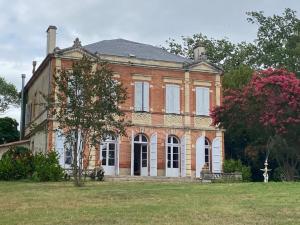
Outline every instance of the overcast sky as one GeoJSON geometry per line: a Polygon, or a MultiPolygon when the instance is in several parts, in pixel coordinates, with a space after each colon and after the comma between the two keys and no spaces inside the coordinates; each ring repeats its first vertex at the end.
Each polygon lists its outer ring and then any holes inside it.
{"type": "MultiPolygon", "coordinates": [[[[5,77],[5,79],[13,83],[20,89],[21,85],[21,74],[26,73],[28,82],[31,75],[32,61],[36,60],[39,64],[45,56],[46,48],[46,30],[49,24],[57,26],[57,46],[63,48],[71,46],[75,38],[79,37],[83,45],[106,39],[122,38],[130,40],[160,46],[170,37],[178,39],[183,35],[190,35],[200,32],[210,37],[219,38],[226,37],[235,42],[246,41],[250,42],[255,39],[257,27],[247,22],[245,12],[250,11],[264,11],[266,15],[281,14],[286,7],[298,11],[299,18],[300,6],[300,0],[179,0],[58,0],[49,0],[45,1],[39,0],[0,0],[0,75],[5,77]]],[[[20,109],[11,109],[2,116],[11,116],[19,121],[20,109]]]]}

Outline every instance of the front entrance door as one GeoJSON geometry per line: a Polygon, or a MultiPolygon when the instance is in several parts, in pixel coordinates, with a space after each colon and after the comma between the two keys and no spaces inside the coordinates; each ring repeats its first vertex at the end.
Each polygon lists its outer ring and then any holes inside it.
{"type": "Polygon", "coordinates": [[[115,170],[116,159],[117,143],[115,138],[113,136],[112,138],[108,138],[106,141],[101,144],[101,156],[102,166],[105,172],[105,175],[116,175],[116,168],[115,170]]]}
{"type": "Polygon", "coordinates": [[[168,139],[166,153],[167,157],[166,159],[167,161],[166,176],[171,177],[178,177],[180,173],[179,164],[180,160],[179,159],[180,154],[179,147],[180,149],[179,140],[174,136],[169,136],[168,139]]]}
{"type": "Polygon", "coordinates": [[[139,176],[148,176],[148,143],[147,138],[142,134],[138,134],[134,139],[134,152],[133,157],[134,163],[133,167],[134,171],[134,175],[139,176]]]}
{"type": "Polygon", "coordinates": [[[148,159],[147,144],[134,143],[134,175],[139,176],[148,176],[148,159]]]}

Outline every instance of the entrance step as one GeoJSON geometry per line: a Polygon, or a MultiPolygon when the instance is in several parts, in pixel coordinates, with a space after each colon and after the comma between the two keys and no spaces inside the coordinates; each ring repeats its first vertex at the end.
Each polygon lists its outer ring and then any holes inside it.
{"type": "Polygon", "coordinates": [[[160,182],[202,182],[200,181],[202,180],[189,177],[174,177],[156,176],[110,176],[106,175],[104,179],[106,181],[111,181],[115,182],[122,181],[143,181],[160,182]]]}

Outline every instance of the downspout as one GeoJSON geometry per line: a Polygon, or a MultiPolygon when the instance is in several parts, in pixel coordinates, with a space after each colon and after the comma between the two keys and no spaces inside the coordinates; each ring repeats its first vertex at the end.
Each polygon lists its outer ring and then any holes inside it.
{"type": "Polygon", "coordinates": [[[21,77],[22,77],[22,81],[21,96],[21,109],[20,124],[20,140],[24,139],[23,138],[24,132],[24,111],[25,113],[24,108],[24,88],[26,75],[24,74],[22,74],[21,77]]]}

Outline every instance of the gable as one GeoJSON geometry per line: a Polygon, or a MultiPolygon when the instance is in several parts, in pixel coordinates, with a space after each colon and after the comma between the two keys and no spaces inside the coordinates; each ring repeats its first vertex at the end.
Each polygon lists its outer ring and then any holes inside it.
{"type": "Polygon", "coordinates": [[[216,73],[218,74],[222,72],[222,70],[216,66],[210,64],[210,63],[203,61],[196,63],[189,66],[190,71],[198,71],[203,72],[216,73]]]}

